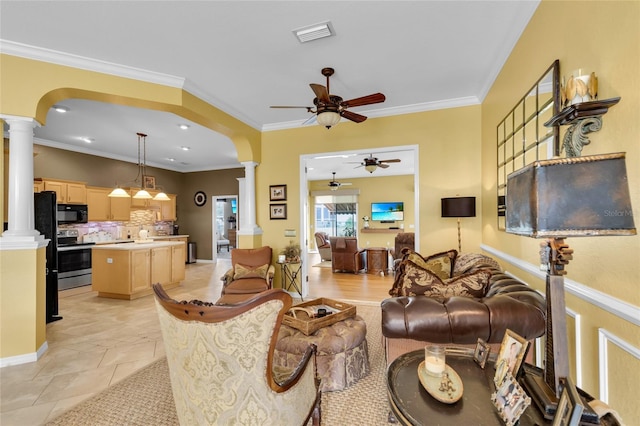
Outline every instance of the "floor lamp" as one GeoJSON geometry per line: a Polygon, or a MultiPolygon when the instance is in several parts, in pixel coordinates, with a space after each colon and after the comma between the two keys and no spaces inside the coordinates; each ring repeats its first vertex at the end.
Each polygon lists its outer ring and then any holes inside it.
{"type": "Polygon", "coordinates": [[[561,390],[560,379],[569,376],[568,343],[564,289],[565,266],[572,260],[573,252],[563,240],[567,237],[615,236],[636,235],[625,164],[625,152],[581,157],[563,158],[538,161],[510,174],[507,179],[506,210],[506,232],[536,238],[545,238],[540,250],[541,269],[546,271],[546,337],[545,360],[543,377],[532,375],[525,376],[525,384],[532,398],[547,417],[554,416],[561,390]]]}
{"type": "Polygon", "coordinates": [[[453,217],[457,218],[458,244],[458,252],[461,253],[461,236],[460,225],[462,217],[476,217],[476,197],[453,197],[451,198],[441,198],[441,217],[453,217]]]}

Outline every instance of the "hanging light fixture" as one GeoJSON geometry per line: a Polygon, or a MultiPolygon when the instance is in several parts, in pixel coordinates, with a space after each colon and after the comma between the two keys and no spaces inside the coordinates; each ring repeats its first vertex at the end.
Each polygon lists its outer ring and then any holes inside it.
{"type": "Polygon", "coordinates": [[[317,114],[317,122],[328,129],[338,124],[341,118],[340,114],[334,111],[324,111],[317,114]]]}
{"type": "MultiPolygon", "coordinates": [[[[146,185],[146,134],[138,132],[137,134],[138,138],[138,174],[133,182],[137,186],[138,182],[141,189],[132,197],[135,199],[153,199],[159,201],[169,201],[170,199],[164,191],[159,192],[154,198],[147,190],[146,185]],[[141,156],[141,145],[142,147],[142,159],[141,156]]],[[[107,196],[112,197],[120,198],[131,197],[124,189],[118,186],[107,196]]]]}

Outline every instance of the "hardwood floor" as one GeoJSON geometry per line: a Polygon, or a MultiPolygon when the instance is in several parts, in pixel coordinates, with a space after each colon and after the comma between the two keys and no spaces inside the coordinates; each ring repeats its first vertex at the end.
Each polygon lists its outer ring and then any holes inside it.
{"type": "MultiPolygon", "coordinates": [[[[87,287],[60,292],[60,313],[64,319],[47,325],[48,350],[37,362],[0,368],[0,424],[4,426],[41,425],[75,405],[112,385],[165,355],[153,297],[149,296],[131,301],[101,298],[87,287]]],[[[320,255],[311,253],[308,258],[309,294],[304,301],[322,297],[345,301],[357,301],[369,304],[378,304],[387,297],[393,282],[393,276],[343,273],[333,273],[331,268],[312,266],[320,263],[320,255]]],[[[219,259],[217,264],[201,263],[186,265],[186,278],[179,287],[168,291],[171,297],[180,300],[198,299],[208,301],[217,301],[221,290],[220,277],[230,268],[230,259],[219,259]]]]}

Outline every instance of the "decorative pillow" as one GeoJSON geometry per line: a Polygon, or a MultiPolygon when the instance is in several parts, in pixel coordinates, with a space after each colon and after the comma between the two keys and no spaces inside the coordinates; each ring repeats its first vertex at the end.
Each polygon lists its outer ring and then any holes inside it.
{"type": "MultiPolygon", "coordinates": [[[[412,277],[406,278],[407,265],[410,264],[419,268],[430,272],[441,280],[445,280],[451,278],[454,263],[457,256],[457,251],[453,249],[446,252],[436,253],[425,258],[410,248],[403,248],[401,252],[403,255],[402,259],[396,267],[395,272],[396,276],[392,287],[388,293],[394,297],[401,295],[405,295],[405,287],[409,281],[416,280],[427,285],[432,278],[422,273],[419,273],[420,277],[413,275],[421,271],[416,271],[412,268],[412,277]]],[[[413,287],[409,283],[408,287],[413,287]]]]}
{"type": "Polygon", "coordinates": [[[430,256],[425,259],[417,252],[409,252],[406,259],[411,261],[421,267],[428,270],[439,277],[442,280],[451,278],[455,259],[457,255],[457,250],[451,250],[451,251],[435,254],[430,256]]]}
{"type": "Polygon", "coordinates": [[[446,298],[456,296],[479,298],[484,297],[488,289],[491,275],[491,272],[487,270],[481,270],[471,274],[462,275],[454,278],[443,280],[429,270],[422,267],[407,259],[404,262],[404,275],[395,281],[394,286],[390,292],[391,296],[413,296],[422,295],[437,298],[437,297],[446,298]]]}
{"type": "Polygon", "coordinates": [[[235,264],[234,271],[233,280],[252,278],[266,278],[269,266],[269,264],[267,264],[255,267],[239,264],[235,264]]]}

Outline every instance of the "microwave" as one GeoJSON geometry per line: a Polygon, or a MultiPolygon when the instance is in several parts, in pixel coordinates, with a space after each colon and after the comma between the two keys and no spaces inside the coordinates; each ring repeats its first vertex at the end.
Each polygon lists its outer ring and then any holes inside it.
{"type": "Polygon", "coordinates": [[[57,204],[57,220],[58,224],[88,223],[88,209],[87,205],[57,204]]]}

